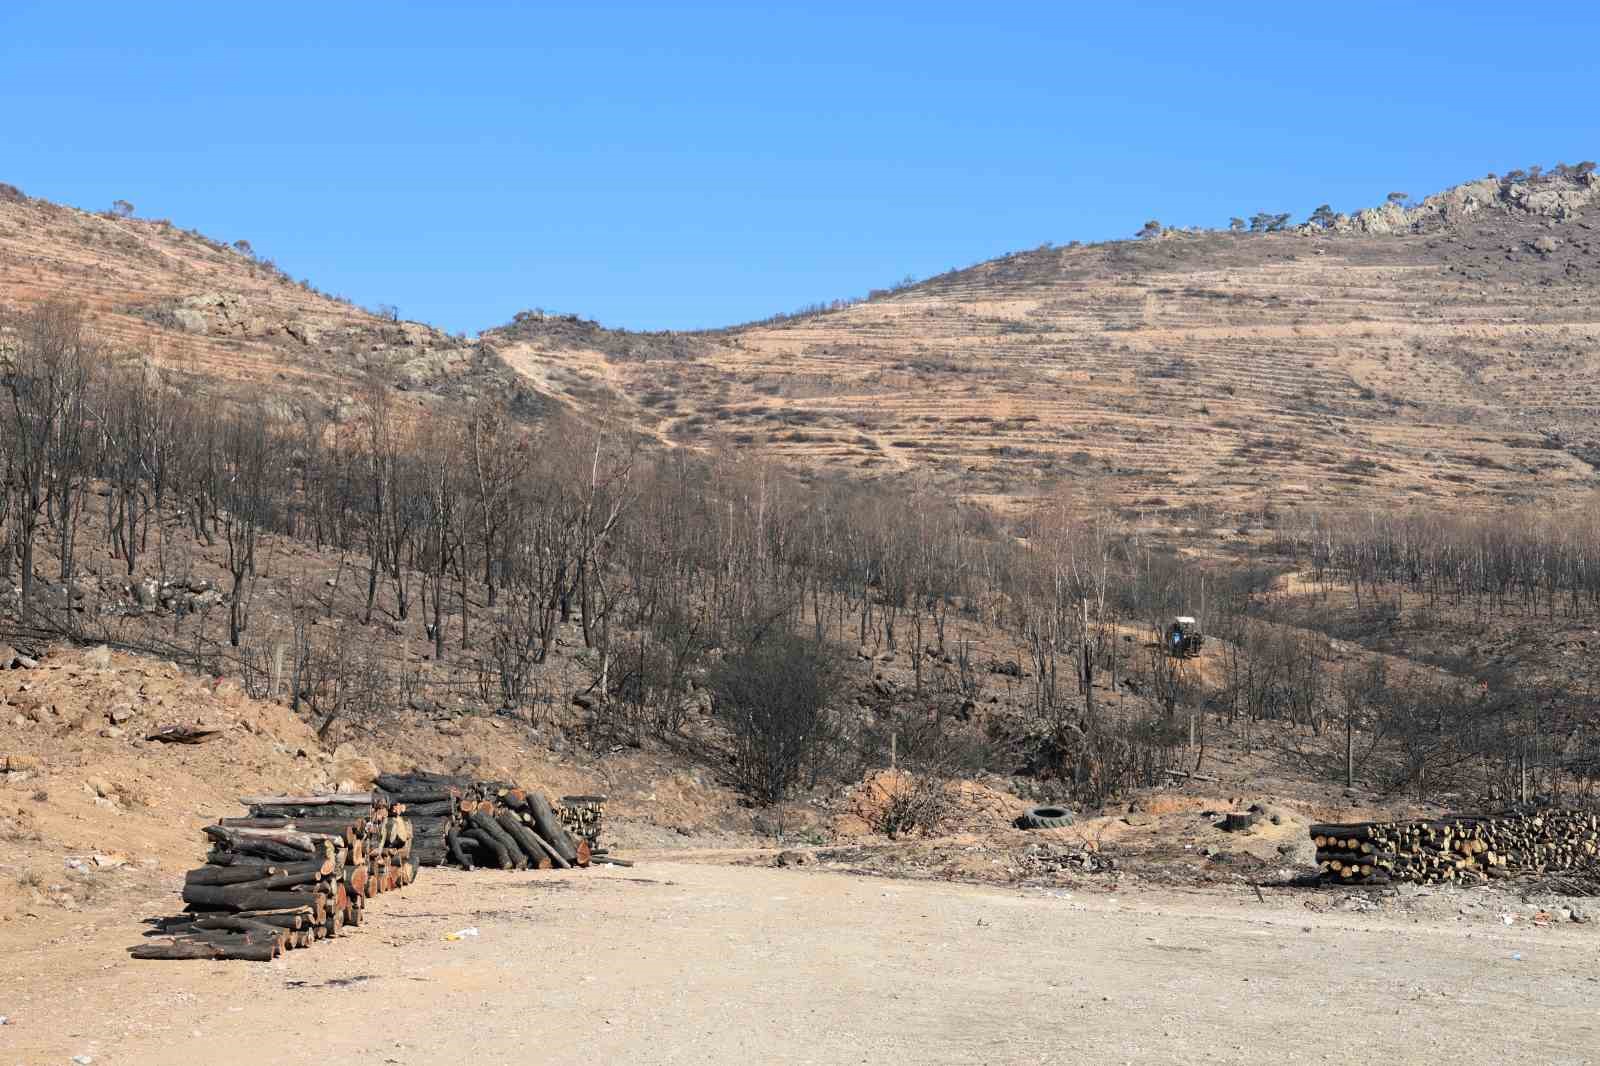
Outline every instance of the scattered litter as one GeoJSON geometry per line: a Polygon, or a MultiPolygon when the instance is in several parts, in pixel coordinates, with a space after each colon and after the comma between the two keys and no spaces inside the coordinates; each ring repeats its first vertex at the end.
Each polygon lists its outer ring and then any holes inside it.
{"type": "Polygon", "coordinates": [[[448,941],[458,941],[468,937],[479,937],[479,930],[475,927],[469,927],[446,935],[444,939],[448,941]]]}
{"type": "Polygon", "coordinates": [[[9,1017],[5,1015],[0,1015],[0,1026],[4,1026],[8,1024],[9,1020],[9,1017]]]}
{"type": "Polygon", "coordinates": [[[1513,952],[1510,957],[1513,961],[1522,961],[1522,954],[1519,952],[1513,952]]]}
{"type": "Polygon", "coordinates": [[[1541,910],[1534,915],[1531,920],[1536,927],[1549,927],[1552,917],[1547,911],[1541,910]]]}
{"type": "Polygon", "coordinates": [[[71,1061],[79,1066],[89,1066],[93,1061],[92,1057],[87,1055],[79,1055],[73,1057],[71,1061]]]}
{"type": "Polygon", "coordinates": [[[1509,913],[1502,913],[1499,917],[1504,925],[1510,926],[1513,925],[1516,919],[1516,915],[1509,913]]]}

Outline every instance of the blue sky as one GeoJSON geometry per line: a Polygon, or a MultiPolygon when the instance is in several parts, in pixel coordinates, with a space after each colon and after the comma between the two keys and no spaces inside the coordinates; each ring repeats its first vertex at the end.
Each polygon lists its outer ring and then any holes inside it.
{"type": "Polygon", "coordinates": [[[1231,214],[1372,205],[1393,189],[1421,195],[1492,170],[1600,157],[1600,112],[1594,108],[1600,16],[1594,4],[1255,4],[504,4],[481,3],[65,4],[0,2],[0,178],[34,195],[98,210],[123,197],[139,210],[230,241],[243,237],[289,272],[363,304],[394,303],[405,316],[468,332],[502,323],[521,307],[569,311],[630,328],[694,328],[747,320],[1042,244],[1130,235],[1148,217],[1170,224],[1224,224],[1231,214]]]}

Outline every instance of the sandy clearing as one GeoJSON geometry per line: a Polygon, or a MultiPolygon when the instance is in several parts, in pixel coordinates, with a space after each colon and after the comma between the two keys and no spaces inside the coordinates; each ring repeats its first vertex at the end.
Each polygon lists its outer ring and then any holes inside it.
{"type": "Polygon", "coordinates": [[[88,1054],[96,1064],[540,1063],[1039,1063],[1078,1060],[1166,1063],[1347,1061],[1351,1053],[1390,1062],[1436,1062],[1469,1048],[1478,1061],[1589,1063],[1597,1035],[1595,935],[1589,928],[1507,929],[1484,921],[1415,923],[1305,910],[1303,895],[1285,894],[1261,903],[1214,894],[1117,897],[886,880],[815,871],[652,862],[633,868],[541,875],[430,871],[407,892],[375,900],[370,923],[344,939],[267,964],[134,964],[121,949],[138,937],[132,923],[0,959],[0,1063],[53,1063],[88,1054]],[[468,925],[480,935],[451,943],[443,935],[468,925]]]}

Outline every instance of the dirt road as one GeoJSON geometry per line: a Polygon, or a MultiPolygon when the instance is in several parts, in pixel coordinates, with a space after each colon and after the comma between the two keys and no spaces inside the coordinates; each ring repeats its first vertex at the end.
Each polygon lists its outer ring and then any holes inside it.
{"type": "Polygon", "coordinates": [[[928,1063],[1446,1061],[1580,1063],[1600,1060],[1594,927],[1506,928],[1482,919],[1422,923],[1306,910],[1304,896],[1126,895],[1043,892],[877,879],[824,872],[661,862],[620,869],[537,875],[430,871],[406,892],[374,900],[370,922],[344,939],[267,964],[132,963],[121,950],[140,935],[133,925],[109,927],[0,958],[0,1065],[69,1063],[75,1055],[109,1066],[371,1063],[928,1063]],[[445,934],[471,926],[479,933],[453,942],[445,934]]]}

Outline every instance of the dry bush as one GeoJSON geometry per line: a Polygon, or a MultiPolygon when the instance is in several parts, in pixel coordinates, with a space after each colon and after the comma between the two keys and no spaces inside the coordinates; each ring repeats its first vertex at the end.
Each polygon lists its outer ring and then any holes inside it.
{"type": "Polygon", "coordinates": [[[733,737],[732,768],[737,785],[758,802],[779,803],[834,742],[836,736],[829,705],[838,687],[837,657],[823,647],[781,630],[762,635],[718,665],[708,678],[716,712],[730,728],[733,737]]]}

